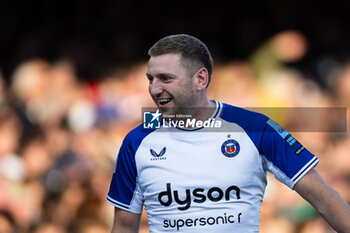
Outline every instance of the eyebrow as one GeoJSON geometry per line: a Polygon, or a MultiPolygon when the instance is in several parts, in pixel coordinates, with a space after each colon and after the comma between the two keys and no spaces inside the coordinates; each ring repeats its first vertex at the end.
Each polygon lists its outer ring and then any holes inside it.
{"type": "MultiPolygon", "coordinates": [[[[173,74],[169,73],[160,73],[155,75],[157,77],[163,78],[161,77],[173,77],[171,78],[177,77],[173,74]]],[[[148,73],[146,73],[147,78],[148,77],[152,77],[153,79],[154,76],[150,74],[148,73]]]]}

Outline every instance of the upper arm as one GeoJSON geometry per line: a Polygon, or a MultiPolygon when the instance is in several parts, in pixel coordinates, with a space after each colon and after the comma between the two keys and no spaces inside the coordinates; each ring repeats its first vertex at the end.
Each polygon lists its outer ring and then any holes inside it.
{"type": "Polygon", "coordinates": [[[134,213],[123,210],[116,207],[115,210],[114,220],[113,224],[112,233],[137,233],[139,230],[141,214],[134,213]]]}

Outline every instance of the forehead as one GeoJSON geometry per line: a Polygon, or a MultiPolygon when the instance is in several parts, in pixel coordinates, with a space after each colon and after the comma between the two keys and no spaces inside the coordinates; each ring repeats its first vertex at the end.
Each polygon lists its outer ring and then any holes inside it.
{"type": "Polygon", "coordinates": [[[151,56],[148,62],[148,68],[147,73],[150,74],[155,75],[161,73],[175,73],[184,72],[185,70],[181,63],[181,56],[180,54],[170,53],[171,54],[167,54],[156,56],[151,56]]]}

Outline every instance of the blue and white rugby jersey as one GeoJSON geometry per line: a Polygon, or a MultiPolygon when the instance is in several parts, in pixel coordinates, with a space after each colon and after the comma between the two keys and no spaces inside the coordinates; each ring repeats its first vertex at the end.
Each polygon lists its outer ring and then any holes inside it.
{"type": "Polygon", "coordinates": [[[144,205],[148,215],[150,232],[259,232],[260,208],[266,185],[266,171],[273,173],[276,178],[291,188],[312,168],[318,163],[318,159],[305,148],[287,132],[266,116],[239,108],[217,102],[217,108],[213,116],[217,120],[222,120],[222,132],[209,132],[203,128],[186,131],[179,129],[166,130],[162,128],[155,130],[144,130],[141,125],[130,132],[124,140],[119,152],[107,200],[111,204],[121,209],[140,214],[144,205]]]}

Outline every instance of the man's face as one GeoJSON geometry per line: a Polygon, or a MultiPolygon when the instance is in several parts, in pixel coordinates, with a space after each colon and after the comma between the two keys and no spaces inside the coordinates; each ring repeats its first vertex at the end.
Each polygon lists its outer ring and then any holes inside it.
{"type": "Polygon", "coordinates": [[[188,113],[184,108],[190,109],[195,106],[196,100],[196,92],[194,82],[192,77],[190,77],[186,69],[180,62],[181,55],[177,54],[164,54],[166,55],[152,56],[149,60],[148,65],[148,69],[146,74],[149,80],[149,92],[155,103],[162,113],[165,113],[169,115],[179,113],[184,114],[188,113]]]}

